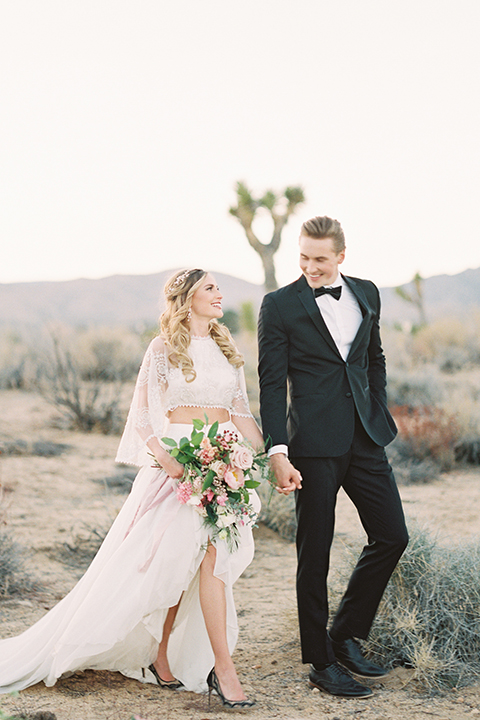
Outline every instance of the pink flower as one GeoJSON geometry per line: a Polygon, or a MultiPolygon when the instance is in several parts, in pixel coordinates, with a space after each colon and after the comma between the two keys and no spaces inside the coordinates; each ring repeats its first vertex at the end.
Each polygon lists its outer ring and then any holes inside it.
{"type": "Polygon", "coordinates": [[[244,485],[244,478],[243,471],[237,468],[233,468],[231,467],[225,473],[223,478],[225,482],[231,489],[236,490],[244,485]]]}
{"type": "Polygon", "coordinates": [[[202,449],[199,455],[203,463],[208,463],[213,460],[216,454],[216,449],[212,446],[209,437],[204,437],[199,445],[202,449]]]}
{"type": "Polygon", "coordinates": [[[210,502],[211,502],[215,495],[215,493],[211,490],[210,490],[206,493],[206,497],[209,503],[210,502]]]}
{"type": "Polygon", "coordinates": [[[235,443],[232,447],[231,457],[231,461],[234,466],[243,470],[248,469],[252,467],[253,459],[253,455],[250,449],[246,446],[235,443]]]}
{"type": "Polygon", "coordinates": [[[177,498],[181,504],[186,504],[189,500],[192,494],[192,487],[190,483],[180,483],[177,485],[176,492],[177,498]]]}
{"type": "Polygon", "coordinates": [[[219,495],[221,496],[217,496],[217,501],[218,505],[223,506],[225,506],[227,498],[223,495],[219,495]]]}

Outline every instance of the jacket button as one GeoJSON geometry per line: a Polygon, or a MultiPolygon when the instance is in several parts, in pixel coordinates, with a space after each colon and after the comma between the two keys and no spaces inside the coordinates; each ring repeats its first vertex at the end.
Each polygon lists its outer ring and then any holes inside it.
{"type": "Polygon", "coordinates": [[[347,399],[348,398],[352,397],[352,393],[351,392],[347,392],[346,395],[347,399]]]}

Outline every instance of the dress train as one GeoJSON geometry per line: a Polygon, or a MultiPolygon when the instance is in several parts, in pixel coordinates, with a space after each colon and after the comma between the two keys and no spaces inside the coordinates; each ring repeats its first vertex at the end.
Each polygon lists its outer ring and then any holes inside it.
{"type": "MultiPolygon", "coordinates": [[[[0,641],[0,693],[20,690],[42,681],[50,687],[63,675],[86,669],[108,669],[142,681],[155,682],[149,671],[144,681],[141,670],[155,660],[168,609],[181,601],[169,642],[168,657],[172,673],[191,691],[202,692],[207,689],[206,678],[214,660],[199,601],[199,570],[209,537],[201,516],[190,506],[179,504],[175,492],[176,481],[159,469],[145,466],[138,473],[130,493],[88,570],[73,589],[49,612],[21,635],[0,641]]],[[[241,538],[238,550],[230,554],[224,541],[214,540],[217,552],[214,574],[224,582],[227,606],[227,638],[231,653],[239,635],[232,586],[253,558],[254,547],[251,526],[240,527],[241,538]]],[[[168,435],[177,439],[190,434],[191,426],[174,424],[168,427],[168,435]]],[[[253,491],[250,499],[257,513],[261,509],[257,494],[253,491]]],[[[232,422],[220,424],[220,429],[236,429],[232,422]]]]}

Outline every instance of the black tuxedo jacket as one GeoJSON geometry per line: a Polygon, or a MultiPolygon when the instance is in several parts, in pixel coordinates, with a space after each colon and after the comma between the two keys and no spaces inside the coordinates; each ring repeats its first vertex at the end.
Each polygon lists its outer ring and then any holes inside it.
{"type": "Polygon", "coordinates": [[[396,434],[395,424],[387,408],[385,360],[381,345],[379,328],[380,300],[378,289],[371,281],[343,276],[359,303],[363,319],[346,361],[343,360],[315,302],[314,294],[303,275],[298,280],[289,285],[266,295],[261,306],[259,320],[259,353],[260,407],[264,436],[270,445],[286,444],[292,457],[335,457],[346,453],[351,447],[355,423],[355,408],[366,431],[376,444],[384,446],[393,440],[396,434]]]}

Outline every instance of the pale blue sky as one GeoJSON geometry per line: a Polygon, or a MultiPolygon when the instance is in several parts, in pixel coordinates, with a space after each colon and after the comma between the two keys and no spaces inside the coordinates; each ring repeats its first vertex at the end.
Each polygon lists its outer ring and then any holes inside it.
{"type": "Polygon", "coordinates": [[[480,3],[476,0],[211,0],[80,0],[0,0],[0,194],[0,231],[2,247],[0,282],[65,279],[155,272],[172,267],[198,265],[261,283],[261,264],[227,209],[235,200],[234,183],[242,178],[257,191],[303,185],[308,201],[288,223],[277,262],[279,282],[286,283],[298,276],[296,240],[302,220],[317,214],[329,214],[341,220],[347,237],[346,273],[370,278],[382,286],[407,282],[417,270],[426,276],[480,266],[480,242],[478,226],[480,146],[479,135],[480,3]]]}

